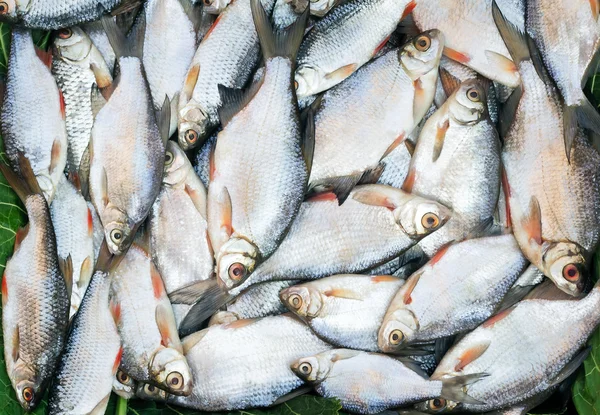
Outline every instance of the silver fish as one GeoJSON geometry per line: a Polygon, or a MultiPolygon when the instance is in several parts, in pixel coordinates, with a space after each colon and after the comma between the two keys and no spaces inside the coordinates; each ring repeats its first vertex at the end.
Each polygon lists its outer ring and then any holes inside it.
{"type": "Polygon", "coordinates": [[[160,402],[166,402],[168,396],[170,396],[167,392],[151,384],[139,382],[136,389],[135,395],[140,399],[153,401],[160,402]]]}
{"type": "Polygon", "coordinates": [[[289,310],[281,303],[279,295],[282,290],[298,282],[296,281],[275,281],[263,284],[259,284],[250,288],[235,299],[232,303],[227,305],[227,311],[232,313],[240,319],[258,318],[273,315],[283,314],[289,310]]]}
{"type": "Polygon", "coordinates": [[[388,306],[400,288],[404,284],[404,280],[391,276],[383,275],[378,276],[356,275],[335,275],[284,289],[280,294],[281,300],[289,310],[293,312],[300,318],[321,338],[336,346],[369,351],[379,351],[377,343],[377,333],[382,322],[388,306]]]}
{"type": "Polygon", "coordinates": [[[375,56],[380,48],[384,45],[402,18],[409,14],[417,2],[413,0],[348,0],[336,6],[321,20],[314,25],[302,43],[298,56],[295,78],[298,97],[313,95],[331,88],[342,81],[375,56]]]}
{"type": "Polygon", "coordinates": [[[113,382],[113,386],[112,391],[121,397],[125,399],[130,399],[135,396],[137,386],[137,382],[131,377],[126,373],[123,370],[119,369],[117,373],[113,382]]]}
{"type": "Polygon", "coordinates": [[[227,6],[231,3],[231,0],[204,0],[203,3],[204,4],[203,11],[206,13],[213,14],[217,15],[224,11],[227,6]]]}
{"type": "Polygon", "coordinates": [[[207,189],[210,182],[210,161],[211,153],[215,145],[218,134],[212,134],[206,141],[196,155],[194,162],[194,169],[202,182],[207,189]]]}
{"type": "MultiPolygon", "coordinates": [[[[49,68],[50,62],[43,63],[36,53],[30,31],[18,27],[13,30],[6,87],[0,121],[6,154],[14,169],[19,172],[18,154],[23,152],[30,162],[39,184],[49,204],[52,200],[59,180],[63,173],[66,164],[67,146],[67,136],[65,125],[64,103],[59,90],[49,68]]],[[[46,58],[52,58],[49,53],[46,58]]]]}
{"type": "Polygon", "coordinates": [[[103,57],[105,62],[112,74],[116,60],[116,56],[104,29],[101,20],[84,24],[81,27],[91,39],[94,45],[99,51],[103,57]]]}

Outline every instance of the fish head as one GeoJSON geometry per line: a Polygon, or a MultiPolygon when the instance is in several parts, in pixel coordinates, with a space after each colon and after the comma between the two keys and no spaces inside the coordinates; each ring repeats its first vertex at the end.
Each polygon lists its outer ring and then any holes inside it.
{"type": "Polygon", "coordinates": [[[210,133],[210,121],[207,112],[203,109],[201,105],[192,100],[179,108],[183,108],[179,111],[178,139],[179,144],[184,151],[187,151],[197,147],[202,144],[205,138],[207,138],[210,133]]]}
{"type": "Polygon", "coordinates": [[[310,0],[310,14],[318,17],[322,17],[336,4],[337,0],[310,0]]]}
{"type": "Polygon", "coordinates": [[[136,390],[136,381],[132,378],[126,373],[119,368],[115,377],[113,381],[113,392],[125,399],[130,399],[135,396],[136,390]]]}
{"type": "Polygon", "coordinates": [[[438,397],[433,399],[415,404],[414,408],[419,411],[433,414],[451,412],[459,407],[459,403],[453,401],[447,400],[441,397],[438,397]]]}
{"type": "Polygon", "coordinates": [[[203,0],[203,11],[209,14],[213,14],[217,15],[219,14],[230,4],[231,0],[203,0]]]}
{"type": "Polygon", "coordinates": [[[150,373],[154,381],[171,394],[186,396],[190,394],[192,390],[192,375],[186,360],[184,356],[179,351],[172,348],[165,348],[163,347],[155,353],[150,363],[150,373]]]}
{"type": "Polygon", "coordinates": [[[115,255],[121,255],[125,253],[133,241],[135,236],[134,227],[130,222],[126,214],[117,209],[109,209],[111,208],[105,210],[105,216],[107,223],[104,227],[104,231],[105,239],[110,252],[115,255]]]}
{"type": "Polygon", "coordinates": [[[469,125],[476,124],[487,116],[487,105],[486,90],[480,80],[472,79],[462,83],[452,96],[448,100],[449,106],[448,108],[450,117],[461,125],[469,125]]]}
{"type": "Polygon", "coordinates": [[[140,398],[144,400],[148,400],[162,402],[166,401],[168,396],[167,392],[153,385],[146,383],[139,383],[135,391],[135,395],[140,398]]]}
{"type": "Polygon", "coordinates": [[[54,40],[54,53],[60,58],[73,63],[80,63],[86,61],[90,54],[92,48],[92,44],[91,40],[81,28],[75,26],[73,27],[60,29],[56,32],[54,40]]]}
{"type": "Polygon", "coordinates": [[[259,252],[256,246],[245,238],[233,236],[222,245],[217,256],[217,274],[219,284],[228,290],[237,287],[246,281],[255,269],[259,256],[259,252]]]}
{"type": "Polygon", "coordinates": [[[309,65],[300,65],[295,72],[295,79],[296,93],[299,98],[313,95],[323,90],[321,86],[321,81],[325,76],[320,69],[309,65]]]}
{"type": "Polygon", "coordinates": [[[189,164],[187,157],[179,145],[174,141],[168,141],[166,147],[163,183],[173,186],[184,182],[188,173],[188,169],[186,168],[189,164]]]}
{"type": "Polygon", "coordinates": [[[412,238],[421,238],[435,231],[445,224],[450,218],[451,214],[451,210],[444,206],[434,201],[423,198],[416,195],[406,203],[398,207],[394,212],[394,216],[398,224],[403,228],[404,232],[412,238]]]}
{"type": "Polygon", "coordinates": [[[281,291],[279,295],[282,303],[291,311],[302,319],[307,319],[316,317],[320,311],[323,304],[320,293],[316,290],[312,290],[304,286],[292,286],[281,291]]]}
{"type": "Polygon", "coordinates": [[[414,338],[419,326],[416,316],[409,310],[404,307],[393,312],[391,316],[386,317],[378,333],[378,347],[385,353],[396,353],[408,345],[414,338]]]}
{"type": "Polygon", "coordinates": [[[574,243],[568,242],[559,242],[550,244],[543,249],[542,261],[545,273],[556,285],[560,290],[572,296],[580,296],[584,291],[588,281],[588,277],[585,257],[582,253],[582,248],[574,243]]]}
{"type": "Polygon", "coordinates": [[[313,383],[317,383],[323,381],[329,373],[334,363],[332,357],[334,356],[331,352],[327,352],[316,355],[299,359],[291,365],[291,370],[300,378],[306,382],[313,383]]]}
{"type": "Polygon", "coordinates": [[[36,408],[36,407],[43,397],[46,384],[36,372],[37,372],[32,366],[20,360],[12,371],[11,376],[13,380],[14,388],[19,402],[25,411],[30,411],[36,408]]]}
{"type": "Polygon", "coordinates": [[[444,47],[445,40],[443,33],[436,29],[433,29],[420,34],[401,47],[398,52],[398,58],[401,64],[406,70],[411,79],[416,80],[426,74],[433,70],[437,71],[444,47]]]}
{"type": "Polygon", "coordinates": [[[16,23],[21,11],[27,9],[31,0],[2,0],[0,3],[0,21],[7,22],[16,23]]]}

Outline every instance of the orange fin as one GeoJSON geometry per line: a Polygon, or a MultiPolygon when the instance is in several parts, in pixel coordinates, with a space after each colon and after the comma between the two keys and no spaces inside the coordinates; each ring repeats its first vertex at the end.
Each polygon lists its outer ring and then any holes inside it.
{"type": "Polygon", "coordinates": [[[600,1],[598,0],[589,0],[590,5],[592,13],[594,20],[598,20],[598,17],[600,13],[600,1]]]}
{"type": "Polygon", "coordinates": [[[7,300],[8,300],[8,288],[7,283],[8,285],[6,270],[3,274],[2,278],[1,291],[2,299],[2,303],[3,307],[5,305],[7,300]]]}
{"type": "Polygon", "coordinates": [[[35,46],[35,50],[36,54],[43,63],[43,64],[49,68],[53,67],[52,66],[52,54],[51,50],[46,51],[40,48],[36,47],[35,46]]]}
{"type": "Polygon", "coordinates": [[[62,91],[62,90],[59,89],[59,101],[61,114],[64,120],[65,118],[66,120],[66,105],[64,95],[62,91]]]}
{"type": "Polygon", "coordinates": [[[402,190],[403,190],[408,193],[411,193],[414,186],[416,176],[416,172],[414,168],[412,167],[411,166],[408,173],[402,186],[402,190]]]}
{"type": "Polygon", "coordinates": [[[103,89],[108,87],[112,84],[113,80],[111,74],[105,69],[109,68],[103,68],[102,66],[95,63],[91,63],[90,68],[94,74],[96,83],[99,89],[103,89]]]}
{"type": "Polygon", "coordinates": [[[204,40],[203,41],[207,39],[220,21],[223,15],[224,14],[219,14],[219,15],[205,34],[202,40],[204,40]]]}
{"type": "Polygon", "coordinates": [[[245,327],[255,323],[258,319],[241,319],[225,325],[223,325],[224,330],[225,329],[237,329],[245,327]]]}
{"type": "Polygon", "coordinates": [[[73,263],[71,253],[65,258],[58,258],[59,268],[64,279],[68,294],[68,297],[71,298],[73,285],[73,263]]]}
{"type": "Polygon", "coordinates": [[[510,204],[511,191],[506,172],[504,166],[501,166],[501,179],[502,187],[505,198],[505,210],[507,225],[508,228],[512,228],[512,222],[510,204]]]}
{"type": "Polygon", "coordinates": [[[93,273],[93,258],[89,256],[82,262],[80,269],[80,277],[77,284],[80,289],[86,286],[89,282],[93,273]]]}
{"type": "Polygon", "coordinates": [[[515,307],[513,306],[491,317],[482,324],[483,327],[488,328],[492,327],[498,322],[503,319],[507,316],[513,311],[515,307]]]}
{"type": "Polygon", "coordinates": [[[23,227],[18,229],[15,235],[15,242],[13,251],[16,252],[27,235],[28,233],[29,228],[29,224],[28,224],[23,227]]]}
{"type": "Polygon", "coordinates": [[[120,321],[121,313],[121,308],[120,303],[119,303],[115,301],[117,300],[111,299],[109,303],[109,305],[110,311],[112,315],[116,325],[119,325],[120,321]]]}
{"type": "Polygon", "coordinates": [[[181,353],[183,353],[183,348],[177,332],[177,325],[171,308],[166,306],[163,303],[156,306],[155,315],[157,326],[161,335],[161,343],[166,347],[172,348],[177,350],[181,353]]]}
{"type": "Polygon", "coordinates": [[[162,278],[155,266],[150,262],[151,269],[150,271],[154,297],[157,299],[161,299],[164,296],[166,296],[166,292],[164,286],[162,278]]]}
{"type": "Polygon", "coordinates": [[[433,162],[437,161],[440,155],[444,145],[446,133],[449,128],[449,119],[446,119],[440,126],[438,123],[437,127],[432,157],[433,162]]]}
{"type": "Polygon", "coordinates": [[[488,348],[490,344],[489,341],[478,345],[477,345],[465,351],[459,358],[459,362],[455,366],[454,370],[458,372],[462,371],[466,366],[474,361],[480,357],[488,348]]]}
{"type": "Polygon", "coordinates": [[[387,282],[396,282],[400,279],[397,277],[396,277],[389,275],[377,275],[379,276],[375,276],[371,277],[371,281],[374,283],[387,282]]]}
{"type": "Polygon", "coordinates": [[[490,65],[500,69],[502,72],[517,73],[518,69],[515,63],[510,59],[502,55],[492,51],[486,50],[485,53],[487,58],[490,65]]]}
{"type": "Polygon", "coordinates": [[[439,78],[443,89],[445,93],[448,97],[452,95],[459,87],[461,83],[459,79],[455,77],[451,74],[444,68],[439,68],[439,78]]]}
{"type": "Polygon", "coordinates": [[[92,213],[90,208],[88,206],[87,225],[88,235],[92,236],[93,234],[93,218],[92,213]]]}
{"type": "Polygon", "coordinates": [[[413,301],[412,300],[411,296],[421,276],[421,273],[417,274],[413,274],[406,282],[403,288],[404,288],[404,304],[409,304],[413,301]]]}
{"type": "Polygon", "coordinates": [[[450,242],[442,246],[430,260],[429,263],[430,265],[434,265],[439,262],[449,249],[454,243],[453,241],[450,242]]]}
{"type": "Polygon", "coordinates": [[[385,207],[393,211],[397,206],[396,204],[392,202],[386,194],[378,191],[367,188],[364,188],[357,190],[353,193],[352,198],[353,199],[361,203],[368,205],[385,207]]]}
{"type": "Polygon", "coordinates": [[[358,66],[357,64],[350,64],[342,67],[330,73],[325,76],[326,79],[333,80],[337,82],[341,82],[342,81],[354,73],[358,66]]]}
{"type": "Polygon", "coordinates": [[[450,48],[448,47],[444,47],[444,55],[453,60],[463,64],[466,64],[472,59],[466,54],[450,48]]]}
{"type": "Polygon", "coordinates": [[[347,289],[339,288],[335,289],[326,290],[323,294],[326,295],[324,296],[341,298],[347,299],[362,300],[362,296],[358,293],[354,291],[347,289]]]}
{"type": "Polygon", "coordinates": [[[377,46],[378,47],[374,50],[373,55],[373,56],[377,55],[383,48],[389,40],[391,36],[392,35],[388,36],[377,46]]]}
{"type": "Polygon", "coordinates": [[[402,132],[386,150],[381,159],[383,159],[386,157],[401,144],[406,141],[405,140],[406,136],[405,132],[402,132]]]}
{"type": "Polygon", "coordinates": [[[113,375],[115,375],[120,365],[123,353],[123,348],[121,345],[120,347],[115,358],[113,366],[113,375]]]}
{"type": "Polygon", "coordinates": [[[200,65],[193,65],[189,70],[187,74],[183,88],[181,94],[184,97],[185,101],[189,101],[193,95],[193,91],[195,88],[199,75],[200,69],[200,65]]]}
{"type": "Polygon", "coordinates": [[[209,156],[209,178],[211,182],[215,179],[216,174],[215,155],[216,142],[211,148],[209,156]]]}
{"type": "Polygon", "coordinates": [[[337,197],[335,193],[331,192],[326,192],[322,193],[318,193],[306,200],[312,202],[321,201],[332,201],[337,200],[337,197]]]}
{"type": "Polygon", "coordinates": [[[542,245],[542,230],[541,211],[539,203],[536,197],[532,195],[530,202],[529,208],[529,212],[526,216],[522,218],[521,224],[528,236],[530,241],[531,240],[535,241],[538,245],[542,245]]]}
{"type": "Polygon", "coordinates": [[[402,20],[406,18],[414,9],[417,5],[417,4],[416,0],[411,0],[405,7],[405,9],[402,16],[400,20],[402,20]]]}
{"type": "Polygon", "coordinates": [[[51,160],[49,170],[50,174],[52,174],[54,170],[57,166],[61,155],[62,145],[61,143],[57,138],[53,143],[51,151],[51,160]]]}

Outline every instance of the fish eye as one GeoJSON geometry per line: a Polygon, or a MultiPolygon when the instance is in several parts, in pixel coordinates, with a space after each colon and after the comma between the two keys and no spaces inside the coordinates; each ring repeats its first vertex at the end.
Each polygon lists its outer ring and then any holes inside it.
{"type": "Polygon", "coordinates": [[[299,83],[296,81],[294,81],[294,88],[297,90],[299,86],[299,83]]]}
{"type": "Polygon", "coordinates": [[[426,51],[430,48],[431,44],[431,40],[428,36],[422,35],[424,36],[420,36],[415,40],[414,44],[417,49],[418,50],[422,52],[426,51]]]}
{"type": "Polygon", "coordinates": [[[575,264],[567,264],[564,268],[563,266],[562,274],[565,279],[570,282],[577,282],[580,278],[581,274],[578,268],[575,264]]]}
{"type": "Polygon", "coordinates": [[[467,96],[470,101],[475,102],[480,102],[481,99],[480,94],[480,93],[477,88],[472,88],[467,91],[467,96]]]}
{"type": "Polygon", "coordinates": [[[422,226],[426,229],[434,229],[439,226],[440,221],[438,216],[435,214],[430,212],[425,214],[422,218],[421,222],[422,226]]]}
{"type": "Polygon", "coordinates": [[[23,389],[22,394],[23,399],[27,402],[29,402],[33,401],[34,397],[34,393],[33,388],[29,387],[27,387],[23,389]]]}
{"type": "Polygon", "coordinates": [[[212,0],[203,0],[204,5],[206,6],[210,6],[212,4],[212,0]]]}
{"type": "Polygon", "coordinates": [[[296,294],[291,294],[288,300],[288,301],[291,306],[295,309],[297,310],[301,307],[302,303],[302,299],[300,295],[296,294]]]}
{"type": "Polygon", "coordinates": [[[245,276],[247,272],[246,269],[244,265],[240,263],[234,263],[229,267],[228,272],[230,278],[235,281],[239,281],[245,276]]]}
{"type": "Polygon", "coordinates": [[[389,339],[390,344],[395,345],[399,345],[404,339],[404,335],[402,331],[397,329],[393,330],[390,334],[389,339]]]}
{"type": "Polygon", "coordinates": [[[193,144],[198,140],[198,133],[195,131],[191,129],[190,129],[185,132],[185,138],[188,143],[193,144]]]}
{"type": "Polygon", "coordinates": [[[9,10],[10,12],[8,3],[4,2],[0,2],[0,15],[8,14],[9,10]]]}
{"type": "Polygon", "coordinates": [[[173,163],[174,158],[173,154],[171,152],[167,151],[165,154],[165,165],[169,165],[173,163]]]}
{"type": "Polygon", "coordinates": [[[111,240],[116,243],[120,242],[122,240],[123,236],[123,232],[117,229],[115,229],[111,231],[110,236],[111,240]]]}
{"type": "Polygon", "coordinates": [[[120,370],[119,370],[117,374],[117,378],[119,381],[120,382],[124,384],[128,383],[130,381],[130,377],[124,372],[120,370]]]}
{"type": "Polygon", "coordinates": [[[150,395],[153,395],[157,390],[157,388],[153,385],[149,384],[145,384],[144,387],[144,392],[150,395]]]}
{"type": "Polygon", "coordinates": [[[183,388],[184,386],[184,380],[182,375],[178,372],[171,372],[167,377],[166,382],[167,380],[167,385],[173,389],[178,390],[183,388]]]}
{"type": "Polygon", "coordinates": [[[57,36],[61,39],[69,39],[72,35],[73,34],[72,29],[68,28],[62,28],[64,29],[60,29],[57,33],[57,36]]]}
{"type": "Polygon", "coordinates": [[[310,374],[312,370],[312,366],[310,363],[306,362],[303,362],[298,368],[299,372],[306,375],[310,374]]]}
{"type": "Polygon", "coordinates": [[[442,398],[437,398],[430,400],[428,404],[430,410],[435,411],[439,411],[445,408],[446,406],[446,400],[442,398]]]}

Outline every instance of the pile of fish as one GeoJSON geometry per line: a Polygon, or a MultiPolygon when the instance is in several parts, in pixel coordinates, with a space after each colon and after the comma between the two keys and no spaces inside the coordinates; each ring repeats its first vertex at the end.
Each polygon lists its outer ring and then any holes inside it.
{"type": "Polygon", "coordinates": [[[596,71],[600,46],[599,2],[586,0],[214,0],[48,0],[31,2],[0,0],[0,21],[14,23],[0,118],[7,164],[0,169],[24,205],[30,223],[16,233],[14,250],[2,277],[2,324],[6,367],[19,403],[28,412],[46,398],[50,414],[102,414],[112,392],[208,412],[272,406],[307,392],[338,399],[346,411],[367,415],[398,408],[409,413],[475,412],[523,414],[566,385],[589,352],[585,342],[600,323],[600,285],[593,286],[590,267],[600,236],[600,116],[581,89],[596,71]],[[32,29],[52,30],[50,51],[35,48],[32,29]]]}

